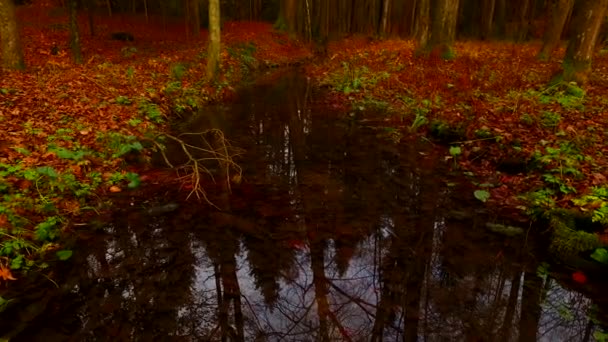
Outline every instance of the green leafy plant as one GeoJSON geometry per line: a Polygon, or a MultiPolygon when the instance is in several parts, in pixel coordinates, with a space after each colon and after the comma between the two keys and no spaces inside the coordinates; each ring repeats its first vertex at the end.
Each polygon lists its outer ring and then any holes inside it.
{"type": "Polygon", "coordinates": [[[554,128],[558,126],[561,120],[561,115],[557,113],[546,111],[544,111],[541,115],[541,124],[545,127],[550,128],[554,128]]]}
{"type": "Polygon", "coordinates": [[[140,113],[142,114],[154,123],[160,123],[164,122],[164,116],[159,106],[154,103],[148,101],[148,100],[144,99],[139,102],[138,108],[140,113]]]}
{"type": "Polygon", "coordinates": [[[117,96],[115,100],[116,103],[120,105],[130,105],[132,102],[128,97],[124,96],[117,96]]]}
{"type": "Polygon", "coordinates": [[[170,69],[171,75],[172,78],[178,81],[181,81],[185,75],[187,71],[187,66],[183,63],[176,63],[172,65],[170,69]]]}

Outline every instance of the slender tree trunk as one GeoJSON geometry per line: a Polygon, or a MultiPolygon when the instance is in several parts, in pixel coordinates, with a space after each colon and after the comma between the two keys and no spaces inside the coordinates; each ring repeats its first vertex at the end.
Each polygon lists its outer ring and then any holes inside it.
{"type": "Polygon", "coordinates": [[[506,0],[496,0],[495,17],[495,30],[494,34],[499,37],[504,38],[506,34],[506,0]]]}
{"type": "Polygon", "coordinates": [[[81,47],[78,24],[77,9],[77,0],[69,0],[70,22],[70,45],[72,52],[72,56],[75,63],[80,64],[83,62],[82,57],[81,47]]]}
{"type": "Polygon", "coordinates": [[[390,18],[390,14],[391,4],[392,0],[383,0],[382,8],[381,21],[381,31],[380,29],[381,36],[387,36],[388,34],[388,23],[390,18]]]}
{"type": "Polygon", "coordinates": [[[91,36],[95,36],[95,32],[94,17],[95,0],[87,0],[86,3],[87,14],[88,20],[89,31],[91,36]]]}
{"type": "Polygon", "coordinates": [[[573,30],[563,62],[563,77],[564,81],[574,81],[581,84],[585,84],[591,71],[591,63],[594,50],[600,27],[608,6],[608,0],[581,0],[580,6],[577,10],[572,23],[573,30]]]}
{"type": "Polygon", "coordinates": [[[520,0],[518,12],[518,16],[517,20],[518,20],[517,30],[515,34],[516,41],[524,41],[527,37],[530,29],[529,14],[531,7],[530,0],[520,0]]]}
{"type": "Polygon", "coordinates": [[[208,59],[206,75],[208,80],[211,81],[216,79],[218,75],[220,60],[220,5],[219,0],[209,0],[209,36],[208,55],[208,59]]]}
{"type": "Polygon", "coordinates": [[[15,12],[15,8],[12,0],[0,0],[0,41],[2,52],[2,64],[5,68],[19,70],[25,69],[25,64],[19,34],[15,12]]]}
{"type": "Polygon", "coordinates": [[[106,0],[106,4],[109,16],[112,16],[112,11],[111,0],[106,0]]]}
{"type": "Polygon", "coordinates": [[[481,12],[481,38],[485,40],[489,38],[492,34],[494,16],[496,4],[495,0],[483,0],[481,6],[482,7],[481,12]]]}
{"type": "Polygon", "coordinates": [[[553,52],[560,42],[563,29],[569,15],[572,10],[574,4],[574,0],[553,0],[550,6],[551,8],[551,16],[543,38],[543,45],[538,54],[537,58],[541,60],[548,60],[553,52]]]}
{"type": "Polygon", "coordinates": [[[454,58],[453,45],[456,33],[456,27],[459,4],[459,0],[435,0],[435,6],[433,12],[430,39],[425,49],[428,53],[438,53],[444,59],[450,59],[454,58]]]}
{"type": "Polygon", "coordinates": [[[146,22],[147,23],[149,22],[148,11],[147,0],[145,0],[143,1],[144,5],[144,10],[146,22]]]}
{"type": "Polygon", "coordinates": [[[191,9],[192,22],[191,22],[193,34],[194,37],[199,37],[200,35],[201,24],[200,19],[200,11],[199,0],[191,0],[192,2],[192,11],[191,9]]]}
{"type": "Polygon", "coordinates": [[[416,21],[414,34],[417,45],[417,53],[423,53],[429,43],[431,26],[430,8],[430,0],[417,0],[418,6],[416,9],[416,21]]]}

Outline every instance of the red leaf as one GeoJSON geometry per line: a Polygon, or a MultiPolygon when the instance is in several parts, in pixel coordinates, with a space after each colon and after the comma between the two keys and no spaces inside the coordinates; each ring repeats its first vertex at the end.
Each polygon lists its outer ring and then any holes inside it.
{"type": "Polygon", "coordinates": [[[585,284],[587,281],[587,277],[584,273],[580,271],[577,271],[572,274],[572,279],[576,282],[581,284],[585,284]]]}

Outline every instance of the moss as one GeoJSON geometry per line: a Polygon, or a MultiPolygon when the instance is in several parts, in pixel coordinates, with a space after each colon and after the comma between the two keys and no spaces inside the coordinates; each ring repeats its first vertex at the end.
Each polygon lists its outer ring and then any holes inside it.
{"type": "Polygon", "coordinates": [[[596,234],[587,232],[579,229],[577,223],[584,221],[577,212],[561,209],[557,209],[551,211],[546,214],[549,219],[549,225],[552,235],[549,250],[553,253],[562,258],[566,258],[579,255],[582,252],[593,250],[602,246],[602,245],[596,234]]]}

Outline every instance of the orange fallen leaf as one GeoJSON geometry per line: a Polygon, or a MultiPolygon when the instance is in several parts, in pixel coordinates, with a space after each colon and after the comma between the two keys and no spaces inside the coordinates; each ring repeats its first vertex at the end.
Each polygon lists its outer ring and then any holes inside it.
{"type": "Polygon", "coordinates": [[[10,269],[3,265],[0,265],[0,280],[6,281],[11,280],[16,280],[12,274],[10,270],[10,269]]]}
{"type": "Polygon", "coordinates": [[[122,189],[120,187],[116,186],[111,186],[109,189],[110,193],[111,192],[117,193],[122,191],[122,189]]]}

